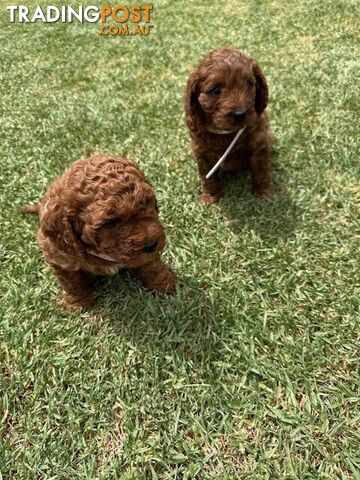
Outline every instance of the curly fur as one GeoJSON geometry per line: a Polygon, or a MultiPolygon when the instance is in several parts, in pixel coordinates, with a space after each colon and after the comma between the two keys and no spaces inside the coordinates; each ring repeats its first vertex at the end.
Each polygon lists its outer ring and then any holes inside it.
{"type": "Polygon", "coordinates": [[[165,234],[159,219],[155,193],[138,167],[128,159],[109,156],[93,156],[87,159],[77,161],[58,179],[53,182],[44,196],[40,205],[24,207],[24,211],[31,213],[39,213],[41,223],[36,238],[46,260],[52,267],[64,292],[64,303],[66,308],[75,308],[91,306],[95,302],[94,287],[91,281],[91,275],[114,275],[123,267],[136,269],[148,289],[161,292],[172,292],[175,286],[176,279],[173,273],[161,262],[159,254],[165,245],[165,234]]]}
{"type": "Polygon", "coordinates": [[[271,137],[268,125],[268,116],[265,110],[268,102],[268,89],[266,80],[257,62],[237,49],[231,48],[218,48],[205,57],[196,70],[190,74],[185,91],[185,119],[191,135],[193,151],[197,162],[201,185],[200,200],[205,203],[215,203],[220,199],[221,193],[219,171],[206,180],[205,176],[230,144],[236,132],[246,124],[245,130],[235,145],[230,155],[221,167],[220,171],[231,172],[246,167],[250,168],[254,192],[263,198],[273,195],[270,158],[271,137]],[[246,112],[242,119],[235,119],[234,112],[246,112]]]}

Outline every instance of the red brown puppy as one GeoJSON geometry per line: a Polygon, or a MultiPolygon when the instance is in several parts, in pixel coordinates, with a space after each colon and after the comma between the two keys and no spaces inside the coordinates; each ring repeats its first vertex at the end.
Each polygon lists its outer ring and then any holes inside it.
{"type": "Polygon", "coordinates": [[[265,110],[268,100],[268,89],[266,80],[257,62],[239,50],[232,48],[218,48],[209,54],[189,77],[185,92],[185,110],[186,122],[191,134],[193,151],[197,161],[201,184],[200,202],[211,204],[218,202],[221,195],[219,172],[232,172],[249,166],[251,173],[253,191],[261,197],[270,197],[273,193],[270,157],[271,136],[268,125],[268,116],[265,110]],[[244,129],[227,158],[215,173],[207,179],[206,176],[227,149],[240,129],[244,129]]]}
{"type": "Polygon", "coordinates": [[[94,289],[91,280],[91,275],[114,275],[122,268],[131,268],[137,270],[146,288],[159,292],[171,292],[175,289],[176,277],[162,262],[159,255],[165,244],[165,234],[159,219],[155,193],[143,174],[135,164],[128,159],[109,156],[94,156],[73,163],[63,175],[52,183],[39,206],[23,208],[26,212],[39,213],[40,223],[37,239],[46,261],[51,265],[64,292],[64,306],[69,309],[92,306],[95,302],[94,289]]]}

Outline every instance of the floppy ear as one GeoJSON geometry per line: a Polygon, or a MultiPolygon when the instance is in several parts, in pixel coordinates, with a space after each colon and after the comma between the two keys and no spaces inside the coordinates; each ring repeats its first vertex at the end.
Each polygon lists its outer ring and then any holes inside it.
{"type": "Polygon", "coordinates": [[[190,130],[196,130],[199,116],[201,111],[201,108],[198,101],[198,87],[199,77],[197,71],[195,71],[190,74],[185,90],[185,116],[186,122],[190,130]]]}
{"type": "Polygon", "coordinates": [[[253,67],[253,72],[255,77],[256,83],[255,109],[259,115],[264,111],[267,105],[268,101],[268,88],[267,83],[265,77],[260,68],[258,64],[255,61],[253,67]]]}
{"type": "Polygon", "coordinates": [[[82,256],[85,252],[85,248],[81,240],[81,224],[75,212],[73,211],[66,205],[56,202],[56,200],[49,200],[43,208],[43,213],[41,216],[41,225],[40,227],[43,234],[51,239],[61,251],[82,256]]]}

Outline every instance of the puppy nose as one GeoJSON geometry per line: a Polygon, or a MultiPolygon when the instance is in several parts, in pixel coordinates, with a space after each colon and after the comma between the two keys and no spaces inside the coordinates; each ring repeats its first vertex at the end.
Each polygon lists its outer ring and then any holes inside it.
{"type": "Polygon", "coordinates": [[[233,117],[236,122],[240,122],[244,120],[246,115],[246,111],[242,110],[238,110],[238,111],[233,112],[233,117]]]}
{"type": "Polygon", "coordinates": [[[156,241],[152,241],[148,243],[143,247],[143,251],[146,253],[150,253],[154,252],[158,244],[158,243],[157,239],[156,241]]]}

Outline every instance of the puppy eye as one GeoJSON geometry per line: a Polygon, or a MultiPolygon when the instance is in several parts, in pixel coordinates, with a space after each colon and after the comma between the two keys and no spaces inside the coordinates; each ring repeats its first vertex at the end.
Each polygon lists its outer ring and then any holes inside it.
{"type": "Polygon", "coordinates": [[[109,220],[103,224],[103,227],[106,228],[113,228],[120,225],[122,222],[122,220],[118,218],[114,218],[114,219],[109,220]]]}
{"type": "Polygon", "coordinates": [[[253,88],[254,84],[251,80],[247,80],[246,83],[246,87],[250,89],[253,88]]]}
{"type": "Polygon", "coordinates": [[[144,201],[143,201],[141,205],[143,209],[153,210],[155,206],[155,210],[158,211],[157,202],[157,201],[152,198],[149,198],[144,201]]]}
{"type": "Polygon", "coordinates": [[[215,97],[220,95],[221,93],[221,88],[218,86],[214,87],[211,91],[210,89],[209,94],[215,97]]]}

